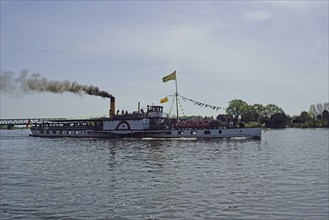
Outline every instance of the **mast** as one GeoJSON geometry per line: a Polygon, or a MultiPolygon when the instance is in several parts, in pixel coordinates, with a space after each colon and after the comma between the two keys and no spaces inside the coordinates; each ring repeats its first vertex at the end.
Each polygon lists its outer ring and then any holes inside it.
{"type": "Polygon", "coordinates": [[[178,103],[178,93],[177,78],[177,74],[175,78],[176,91],[175,95],[176,101],[176,108],[177,118],[177,122],[179,120],[179,116],[178,103]]]}
{"type": "MultiPolygon", "coordinates": [[[[164,82],[167,82],[173,80],[175,80],[176,90],[175,96],[176,102],[176,106],[177,120],[179,119],[178,104],[178,88],[177,83],[176,70],[174,71],[170,74],[162,78],[163,83],[164,82]]],[[[161,103],[161,100],[160,101],[161,103]]]]}

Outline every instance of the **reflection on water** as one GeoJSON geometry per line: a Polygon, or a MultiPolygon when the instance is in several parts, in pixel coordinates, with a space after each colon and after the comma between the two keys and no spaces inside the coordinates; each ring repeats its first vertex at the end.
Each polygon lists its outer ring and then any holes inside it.
{"type": "Polygon", "coordinates": [[[28,137],[28,131],[1,131],[1,198],[0,215],[1,219],[19,218],[26,219],[46,218],[57,219],[222,219],[328,219],[328,138],[329,130],[321,129],[311,130],[286,129],[284,130],[272,130],[265,133],[262,140],[152,140],[124,139],[120,140],[59,138],[40,138],[28,137]]]}

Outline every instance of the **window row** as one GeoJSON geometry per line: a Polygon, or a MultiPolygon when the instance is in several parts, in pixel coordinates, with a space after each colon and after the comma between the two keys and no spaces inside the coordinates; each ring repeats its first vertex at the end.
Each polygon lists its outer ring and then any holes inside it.
{"type": "Polygon", "coordinates": [[[88,134],[91,132],[87,131],[89,132],[85,131],[40,131],[40,134],[70,134],[68,135],[73,134],[87,134],[88,132],[88,134]]]}
{"type": "MultiPolygon", "coordinates": [[[[178,135],[182,135],[190,133],[188,134],[192,135],[197,135],[197,131],[193,130],[189,131],[178,131],[178,135]]],[[[205,135],[210,135],[211,133],[211,131],[210,130],[206,130],[204,131],[203,131],[205,135]]],[[[170,132],[165,133],[168,135],[169,135],[173,134],[170,132]]],[[[222,130],[217,131],[220,133],[218,134],[222,134],[222,130]]]]}

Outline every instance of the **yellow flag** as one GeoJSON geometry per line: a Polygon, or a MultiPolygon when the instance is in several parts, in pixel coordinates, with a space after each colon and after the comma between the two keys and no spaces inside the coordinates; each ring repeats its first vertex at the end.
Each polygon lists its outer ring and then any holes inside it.
{"type": "Polygon", "coordinates": [[[176,71],[174,71],[174,72],[162,78],[163,82],[166,82],[172,80],[176,80],[176,71]]]}
{"type": "Polygon", "coordinates": [[[160,103],[164,103],[169,101],[167,96],[164,98],[160,99],[160,103]]]}

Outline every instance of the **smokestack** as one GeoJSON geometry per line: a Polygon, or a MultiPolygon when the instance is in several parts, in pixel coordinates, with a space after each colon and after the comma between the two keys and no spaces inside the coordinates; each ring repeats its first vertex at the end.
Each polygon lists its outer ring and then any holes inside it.
{"type": "Polygon", "coordinates": [[[112,96],[110,98],[110,106],[109,115],[111,119],[115,114],[115,98],[116,97],[112,96]]]}

